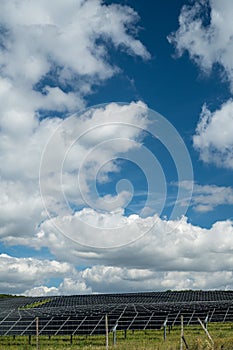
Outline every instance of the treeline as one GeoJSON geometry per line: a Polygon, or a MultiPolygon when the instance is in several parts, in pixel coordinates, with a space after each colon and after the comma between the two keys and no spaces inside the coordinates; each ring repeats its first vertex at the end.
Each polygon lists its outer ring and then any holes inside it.
{"type": "Polygon", "coordinates": [[[1,294],[0,292],[0,298],[11,298],[20,297],[16,295],[6,294],[1,294]]]}

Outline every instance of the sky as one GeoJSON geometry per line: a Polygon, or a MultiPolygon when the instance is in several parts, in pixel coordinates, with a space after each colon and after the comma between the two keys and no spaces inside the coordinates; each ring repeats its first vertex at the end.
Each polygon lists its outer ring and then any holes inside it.
{"type": "Polygon", "coordinates": [[[0,293],[31,295],[56,295],[153,291],[193,289],[217,289],[228,290],[233,288],[233,181],[233,29],[232,25],[233,5],[230,0],[189,1],[185,0],[144,1],[140,0],[40,0],[1,0],[0,5],[0,266],[0,293]]]}

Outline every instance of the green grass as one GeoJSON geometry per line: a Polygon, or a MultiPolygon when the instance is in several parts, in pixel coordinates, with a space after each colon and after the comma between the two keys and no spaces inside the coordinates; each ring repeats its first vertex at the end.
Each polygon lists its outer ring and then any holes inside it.
{"type": "Polygon", "coordinates": [[[25,305],[26,306],[19,307],[19,310],[28,309],[38,307],[51,301],[53,299],[45,299],[43,300],[29,304],[25,305]]]}
{"type": "MultiPolygon", "coordinates": [[[[173,327],[169,335],[168,329],[166,342],[163,339],[163,330],[139,331],[127,331],[127,336],[125,340],[123,331],[117,331],[117,343],[115,349],[113,346],[113,340],[112,333],[109,334],[109,350],[180,350],[180,327],[173,327]]],[[[70,336],[51,336],[50,338],[47,336],[41,336],[39,340],[40,342],[40,350],[73,350],[77,349],[88,350],[104,350],[106,349],[104,336],[73,336],[72,342],[74,343],[70,344],[70,336]]],[[[233,323],[226,323],[224,324],[210,324],[208,329],[215,343],[214,350],[233,350],[233,323]]],[[[214,349],[210,346],[209,341],[201,327],[197,325],[184,327],[184,334],[190,350],[206,350],[214,349]]],[[[31,337],[31,344],[29,344],[29,337],[23,336],[16,336],[15,338],[11,336],[2,336],[0,339],[0,350],[36,350],[36,336],[31,337]]],[[[183,345],[183,349],[185,349],[185,345],[183,345]]]]}

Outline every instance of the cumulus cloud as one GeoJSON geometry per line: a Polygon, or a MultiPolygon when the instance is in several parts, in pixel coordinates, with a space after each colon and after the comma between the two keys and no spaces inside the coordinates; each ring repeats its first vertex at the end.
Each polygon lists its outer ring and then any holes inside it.
{"type": "MultiPolygon", "coordinates": [[[[120,70],[111,63],[110,47],[145,59],[149,59],[149,53],[136,37],[135,27],[138,17],[130,7],[115,5],[104,5],[100,0],[86,1],[54,1],[5,1],[1,3],[0,63],[2,68],[0,75],[0,144],[1,182],[0,217],[2,224],[0,231],[1,238],[5,243],[15,245],[19,244],[36,248],[47,247],[57,258],[53,261],[30,258],[16,258],[1,254],[0,259],[0,286],[2,291],[30,295],[51,295],[114,291],[140,290],[142,285],[144,290],[182,288],[214,288],[232,285],[232,221],[216,222],[209,230],[189,224],[185,218],[167,221],[153,215],[143,218],[138,215],[125,216],[122,208],[130,199],[130,190],[120,189],[116,195],[106,195],[101,198],[95,197],[92,184],[97,173],[97,182],[102,183],[109,181],[109,173],[120,171],[120,166],[114,159],[130,150],[137,148],[142,136],[139,129],[147,125],[146,106],[140,102],[124,106],[113,104],[86,112],[82,116],[67,118],[67,127],[59,117],[61,112],[72,112],[85,106],[85,97],[92,92],[94,85],[102,83],[120,70]],[[45,145],[55,130],[59,130],[52,140],[52,152],[46,152],[41,173],[47,200],[52,209],[49,219],[41,203],[38,181],[41,156],[45,145]],[[99,249],[102,243],[118,246],[119,240],[122,246],[114,249],[99,249]],[[77,190],[77,179],[75,171],[82,168],[82,173],[79,179],[82,191],[77,190]],[[62,280],[58,286],[48,283],[49,278],[57,278],[62,280]],[[66,211],[64,193],[74,212],[66,211]],[[80,264],[85,266],[96,265],[79,272],[75,267],[80,264]],[[91,209],[83,208],[85,202],[91,201],[91,209]],[[72,233],[70,239],[60,231],[72,233]],[[109,229],[114,228],[114,235],[109,235],[109,229]],[[138,128],[130,127],[130,123],[136,124],[138,128]],[[60,175],[61,165],[63,170],[62,180],[60,175]],[[106,125],[98,129],[100,122],[106,125]],[[129,127],[124,127],[120,124],[128,123],[129,127]],[[117,141],[119,136],[126,141],[117,141]],[[75,142],[78,134],[80,142],[75,142]],[[109,144],[108,140],[117,139],[109,144]]],[[[173,38],[180,52],[188,47],[190,39],[189,34],[179,46],[182,35],[186,35],[184,28],[196,35],[193,57],[205,69],[210,69],[215,62],[220,63],[229,75],[230,69],[226,64],[227,54],[223,53],[216,60],[213,47],[206,60],[204,50],[208,42],[204,35],[204,44],[199,54],[198,35],[207,29],[191,15],[202,8],[200,3],[184,8],[180,20],[181,28],[173,38]],[[186,21],[194,21],[193,28],[189,27],[186,21]]],[[[199,149],[214,147],[226,153],[231,145],[229,130],[226,146],[219,135],[214,145],[208,134],[215,134],[214,113],[207,118],[208,110],[204,110],[194,142],[199,149]]],[[[199,202],[204,191],[204,205],[213,208],[217,205],[216,197],[218,188],[197,188],[193,206],[200,211],[199,202]]],[[[232,196],[231,189],[223,188],[221,204],[225,203],[228,195],[232,196]]],[[[212,1],[211,5],[218,9],[216,2],[212,1]]]]}
{"type": "Polygon", "coordinates": [[[210,0],[206,1],[198,0],[192,4],[183,6],[179,19],[179,29],[174,33],[169,36],[169,41],[176,46],[178,54],[181,55],[186,50],[188,51],[190,56],[204,71],[209,72],[215,64],[220,65],[225,72],[224,77],[227,78],[231,86],[231,90],[233,91],[233,62],[232,58],[233,50],[233,29],[231,23],[232,23],[233,7],[231,2],[227,0],[220,1],[216,0],[210,0]]]}
{"type": "MultiPolygon", "coordinates": [[[[12,153],[3,152],[1,156],[4,165],[0,186],[2,194],[0,201],[2,225],[0,231],[1,238],[6,242],[11,243],[16,240],[18,244],[26,244],[28,238],[29,246],[40,232],[39,226],[46,218],[48,213],[58,222],[66,222],[67,212],[72,214],[74,206],[76,214],[68,219],[67,224],[73,227],[73,233],[77,228],[75,222],[79,223],[79,217],[85,220],[86,215],[76,212],[87,205],[100,210],[115,212],[121,210],[131,199],[130,189],[119,186],[117,195],[106,195],[101,197],[93,189],[97,181],[101,183],[109,181],[108,173],[118,172],[120,168],[115,161],[116,158],[140,146],[140,133],[147,123],[147,108],[142,102],[138,102],[123,106],[113,103],[106,106],[91,110],[81,115],[75,115],[66,119],[63,124],[58,118],[41,120],[39,127],[35,130],[29,141],[29,147],[24,150],[24,143],[19,142],[19,147],[14,151],[15,143],[6,138],[2,139],[3,148],[8,145],[12,153]],[[50,134],[54,135],[44,152],[43,161],[40,168],[40,194],[39,187],[39,168],[42,150],[45,146],[46,139],[50,134]],[[121,135],[121,143],[115,135],[121,135]],[[45,213],[44,205],[49,212],[45,213]],[[53,134],[54,130],[58,130],[53,134]]],[[[91,214],[88,219],[90,222],[91,214]]]]}
{"type": "MultiPolygon", "coordinates": [[[[217,222],[208,229],[193,225],[184,218],[183,219],[166,221],[156,216],[150,217],[143,219],[136,215],[125,217],[118,214],[125,226],[115,229],[115,236],[120,237],[122,231],[126,232],[126,239],[131,240],[137,234],[146,233],[134,242],[130,244],[126,244],[114,249],[100,249],[88,246],[81,246],[73,241],[68,240],[64,235],[59,234],[48,221],[42,225],[40,237],[41,243],[45,240],[47,245],[59,260],[68,261],[71,263],[112,266],[124,268],[151,269],[154,271],[196,271],[202,272],[215,271],[215,272],[224,270],[231,271],[233,262],[232,258],[233,244],[232,246],[233,229],[232,220],[217,222]]],[[[90,216],[95,215],[99,215],[103,225],[116,220],[115,216],[110,217],[106,215],[93,213],[89,213],[90,216]]],[[[95,231],[97,234],[89,239],[96,239],[98,243],[102,240],[101,232],[95,231]]],[[[87,233],[82,232],[83,228],[80,224],[77,234],[77,241],[81,237],[87,233]]]]}
{"type": "Polygon", "coordinates": [[[23,292],[24,295],[32,296],[36,296],[40,295],[44,296],[59,295],[99,293],[113,293],[147,291],[163,291],[169,289],[175,290],[194,289],[214,289],[218,288],[222,290],[232,289],[233,285],[233,275],[232,271],[222,271],[210,273],[206,272],[187,272],[179,271],[159,272],[147,269],[134,269],[122,268],[111,266],[106,266],[98,265],[91,268],[88,268],[81,272],[78,279],[72,278],[66,279],[57,287],[48,287],[44,285],[38,286],[23,292]]]}
{"type": "MultiPolygon", "coordinates": [[[[184,218],[176,220],[163,220],[156,215],[145,218],[135,215],[125,216],[123,211],[113,214],[97,212],[93,209],[83,209],[76,214],[82,219],[79,223],[73,221],[73,215],[44,220],[33,236],[10,234],[3,240],[12,245],[23,244],[37,248],[45,246],[54,254],[59,261],[65,261],[73,265],[102,265],[125,268],[148,269],[155,271],[195,271],[199,272],[222,271],[231,271],[233,262],[232,258],[233,244],[232,246],[233,228],[232,220],[217,222],[208,229],[193,225],[184,218]],[[73,232],[72,240],[66,237],[67,229],[73,232]],[[59,231],[54,224],[54,220],[59,220],[59,231]],[[82,221],[90,223],[87,231],[87,225],[82,224],[82,221]],[[109,244],[110,249],[106,249],[106,244],[109,244]],[[101,249],[103,242],[105,249],[101,249]],[[60,233],[62,229],[65,234],[60,233]]],[[[197,187],[193,203],[195,210],[205,210],[199,207],[202,200],[204,206],[209,205],[213,207],[220,204],[216,198],[223,189],[222,204],[229,195],[230,188],[219,189],[212,186],[197,187]]]]}
{"type": "MultiPolygon", "coordinates": [[[[22,294],[26,296],[49,296],[64,295],[91,294],[92,292],[92,288],[87,286],[84,279],[81,278],[81,276],[77,277],[73,276],[74,277],[68,277],[70,278],[65,277],[58,287],[53,286],[51,287],[47,287],[46,285],[42,285],[34,287],[24,291],[22,294]]],[[[78,276],[78,273],[74,274],[78,276]]]]}
{"type": "MultiPolygon", "coordinates": [[[[101,0],[87,1],[40,1],[30,0],[9,2],[4,0],[1,4],[0,19],[1,30],[0,37],[0,62],[1,66],[0,79],[0,147],[1,179],[0,183],[1,197],[0,201],[1,215],[0,238],[6,244],[19,244],[39,248],[47,245],[40,226],[47,217],[40,195],[39,184],[39,174],[40,162],[44,147],[51,136],[63,120],[60,116],[84,108],[88,94],[92,93],[93,86],[100,84],[119,72],[120,68],[111,62],[111,51],[116,50],[147,60],[151,55],[137,38],[137,23],[139,18],[132,8],[115,4],[105,5],[101,0]]],[[[64,262],[30,259],[20,259],[1,255],[1,291],[20,293],[29,290],[31,294],[45,294],[91,292],[71,264],[64,262]],[[60,286],[47,286],[47,282],[51,277],[63,279],[60,286]]],[[[92,138],[86,138],[84,144],[74,147],[67,161],[63,181],[65,192],[71,202],[77,206],[83,203],[80,193],[75,193],[76,179],[73,173],[74,169],[73,160],[80,162],[75,164],[75,169],[80,166],[81,155],[87,154],[90,145],[96,141],[93,136],[98,137],[100,142],[105,140],[107,134],[115,132],[126,133],[120,126],[118,130],[105,127],[106,133],[92,133],[92,138]]],[[[138,109],[135,103],[131,114],[129,109],[120,112],[117,106],[106,108],[106,114],[102,113],[102,120],[120,121],[120,115],[129,123],[135,116],[133,109],[138,109]]],[[[86,125],[91,128],[98,124],[100,117],[90,115],[78,123],[76,118],[76,129],[70,129],[74,135],[78,125],[80,134],[86,125]]],[[[110,204],[118,198],[121,207],[129,198],[127,191],[119,193],[119,197],[105,197],[105,202],[110,204]]],[[[111,161],[99,177],[99,181],[107,181],[108,171],[118,171],[118,166],[111,161]]],[[[56,152],[53,151],[51,162],[56,162],[56,155],[65,150],[66,140],[56,144],[56,152]]],[[[56,182],[51,177],[48,186],[58,202],[56,182]]],[[[92,173],[86,169],[83,187],[92,173]]],[[[107,157],[101,150],[96,153],[96,159],[107,157]]],[[[128,129],[128,132],[134,140],[138,131],[128,129]]],[[[122,152],[133,146],[126,143],[120,147],[122,152]]],[[[108,155],[114,157],[116,150],[108,149],[108,155]]],[[[143,118],[139,124],[143,123],[143,118]]]]}
{"type": "MultiPolygon", "coordinates": [[[[2,195],[0,200],[1,214],[1,223],[0,236],[6,242],[11,243],[14,237],[18,237],[18,243],[27,244],[27,240],[34,242],[38,233],[38,227],[45,218],[45,212],[41,201],[38,183],[40,162],[43,150],[50,137],[62,121],[59,113],[70,113],[85,106],[85,99],[92,91],[92,87],[98,85],[118,72],[119,68],[110,63],[112,48],[147,60],[150,56],[143,44],[137,39],[137,28],[138,16],[130,7],[118,5],[104,5],[100,0],[88,1],[51,1],[19,1],[15,0],[10,3],[6,1],[1,2],[0,23],[1,27],[0,42],[0,62],[1,66],[0,79],[0,147],[1,179],[0,186],[2,195]]],[[[76,178],[69,173],[70,167],[64,176],[64,187],[67,195],[71,198],[76,184],[76,178]]],[[[80,154],[87,152],[87,145],[82,145],[79,150],[80,154]]],[[[104,172],[117,171],[117,167],[113,164],[104,172]]],[[[121,203],[128,199],[126,192],[119,197],[121,203]]],[[[56,192],[56,187],[52,179],[49,187],[56,192]]],[[[86,122],[91,126],[91,116],[86,122]]],[[[59,154],[59,144],[55,149],[59,154]]],[[[116,113],[114,121],[120,116],[116,113]]],[[[56,157],[53,151],[53,163],[56,157]]],[[[80,122],[80,128],[85,125],[80,122]]],[[[67,167],[71,164],[67,161],[67,167]]],[[[79,203],[76,195],[75,200],[79,203]]]]}
{"type": "MultiPolygon", "coordinates": [[[[169,36],[168,40],[175,45],[178,55],[181,56],[184,51],[188,51],[190,57],[204,72],[209,74],[213,68],[220,67],[220,75],[222,80],[227,80],[230,85],[231,93],[233,93],[233,30],[232,23],[233,7],[231,1],[225,0],[220,2],[216,0],[202,1],[197,0],[193,4],[183,6],[179,19],[179,29],[174,33],[169,36]]],[[[232,139],[233,117],[233,104],[231,98],[218,109],[212,112],[207,108],[206,104],[203,106],[199,122],[196,129],[196,133],[193,138],[194,147],[200,154],[200,158],[207,163],[213,163],[218,166],[232,169],[233,165],[232,157],[233,137],[232,139]]]]}
{"type": "Polygon", "coordinates": [[[116,49],[121,48],[129,53],[140,56],[145,59],[149,57],[149,54],[141,43],[130,34],[130,29],[134,28],[138,18],[136,13],[131,8],[118,5],[104,6],[99,0],[91,1],[60,1],[59,5],[52,0],[49,4],[43,0],[38,4],[35,0],[30,1],[22,1],[2,2],[0,15],[1,31],[0,63],[2,68],[0,75],[0,97],[2,102],[0,109],[1,143],[1,156],[5,166],[3,170],[6,176],[16,176],[16,164],[19,174],[23,172],[29,176],[34,176],[38,174],[38,158],[49,135],[56,127],[57,120],[40,122],[40,117],[49,116],[51,110],[55,110],[57,115],[61,111],[71,112],[84,107],[87,94],[91,92],[92,86],[98,84],[116,73],[117,69],[111,65],[108,55],[108,44],[112,43],[116,49]]]}
{"type": "Polygon", "coordinates": [[[192,197],[190,205],[197,211],[202,212],[206,212],[214,210],[217,206],[224,205],[233,205],[233,191],[232,187],[212,185],[201,185],[196,183],[192,183],[187,181],[183,181],[185,182],[180,183],[180,186],[185,188],[188,190],[192,191],[192,197]]]}
{"type": "MultiPolygon", "coordinates": [[[[64,193],[60,193],[60,198],[65,194],[67,198],[75,204],[79,205],[81,196],[92,207],[100,206],[98,208],[103,209],[105,205],[111,206],[110,202],[114,202],[113,198],[108,201],[100,200],[95,187],[96,182],[107,182],[109,178],[108,175],[111,172],[116,172],[120,170],[115,160],[121,155],[126,155],[131,149],[136,149],[141,145],[135,141],[140,141],[140,135],[148,123],[147,116],[147,107],[143,102],[138,102],[123,106],[113,103],[104,107],[94,108],[81,115],[75,115],[66,119],[56,131],[45,148],[40,170],[40,178],[42,194],[45,201],[53,196],[56,186],[58,193],[61,186],[61,174],[62,176],[62,185],[64,193]],[[58,151],[54,156],[54,148],[58,151]],[[76,200],[73,193],[77,193],[76,200]]],[[[119,198],[118,208],[122,202],[123,197],[127,197],[126,193],[119,198]]],[[[52,212],[56,212],[55,207],[52,212]]]]}
{"type": "Polygon", "coordinates": [[[233,285],[233,275],[232,271],[215,272],[210,274],[205,272],[186,272],[180,271],[160,272],[148,269],[130,269],[107,266],[96,266],[83,271],[82,276],[88,284],[92,285],[93,290],[100,292],[106,291],[110,292],[141,291],[143,285],[143,291],[157,291],[169,289],[175,290],[190,289],[214,289],[218,288],[225,289],[230,289],[233,285]]]}
{"type": "Polygon", "coordinates": [[[203,106],[202,111],[199,122],[196,129],[196,133],[193,137],[193,142],[195,149],[199,151],[200,157],[204,162],[209,163],[214,163],[218,166],[233,169],[233,103],[232,98],[226,102],[216,111],[212,112],[208,109],[206,105],[203,106]]]}
{"type": "MultiPolygon", "coordinates": [[[[77,88],[81,94],[89,92],[92,84],[90,78],[96,82],[108,78],[114,74],[117,69],[108,61],[108,51],[105,42],[110,42],[114,46],[134,55],[138,55],[144,58],[149,58],[149,54],[140,41],[134,38],[130,31],[138,20],[138,16],[130,7],[117,5],[103,5],[100,0],[88,1],[60,1],[58,5],[56,1],[38,3],[34,0],[17,2],[16,0],[11,2],[3,1],[1,5],[1,14],[0,19],[2,27],[1,36],[2,41],[1,62],[4,66],[4,76],[13,80],[15,84],[25,82],[30,89],[40,82],[42,78],[47,78],[47,85],[44,81],[42,85],[44,94],[34,94],[40,99],[39,103],[48,103],[51,109],[56,109],[62,104],[66,105],[66,101],[60,98],[63,91],[62,87],[73,80],[79,78],[77,88]],[[53,75],[61,86],[50,85],[53,75]]],[[[75,94],[70,93],[73,97],[72,108],[76,105],[75,94]]],[[[65,93],[65,98],[69,98],[69,94],[65,93]]]]}
{"type": "MultiPolygon", "coordinates": [[[[144,219],[135,214],[126,218],[122,212],[117,215],[111,215],[95,212],[92,208],[84,213],[93,224],[93,215],[96,220],[101,220],[102,226],[112,224],[120,223],[124,226],[116,229],[115,233],[118,238],[123,231],[129,239],[142,232],[147,231],[145,235],[131,244],[127,244],[115,249],[100,249],[93,247],[80,245],[62,235],[47,219],[40,227],[40,231],[30,240],[26,237],[10,236],[8,243],[31,245],[35,247],[46,246],[56,257],[57,261],[52,261],[33,259],[23,259],[13,258],[5,255],[1,255],[1,286],[4,291],[18,291],[27,295],[40,295],[79,294],[106,292],[121,292],[143,290],[187,289],[232,288],[233,247],[232,243],[233,231],[233,225],[232,221],[217,222],[208,229],[199,227],[191,224],[186,219],[165,221],[155,215],[144,219]],[[52,285],[47,282],[51,276],[62,280],[59,285],[52,285]],[[79,272],[75,267],[79,265],[88,266],[79,272]],[[28,268],[30,273],[24,274],[28,268]]],[[[214,198],[219,188],[200,186],[196,191],[202,192],[209,196],[209,202],[216,205],[214,198]]],[[[81,224],[76,235],[86,235],[81,224]]],[[[102,240],[101,232],[95,235],[96,240],[102,240]]],[[[200,198],[197,199],[194,205],[198,205],[200,198]]]]}
{"type": "Polygon", "coordinates": [[[74,274],[74,270],[73,266],[66,262],[61,262],[54,260],[41,260],[33,258],[18,258],[10,256],[6,254],[0,254],[0,284],[1,292],[9,293],[15,293],[15,294],[24,292],[26,288],[30,288],[33,286],[38,286],[51,278],[60,278],[65,275],[69,275],[74,274]]]}
{"type": "Polygon", "coordinates": [[[134,221],[134,225],[128,227],[128,235],[134,234],[135,229],[141,230],[142,226],[151,228],[151,221],[155,225],[142,237],[131,244],[113,249],[100,249],[81,246],[71,241],[57,231],[47,221],[43,225],[43,229],[34,241],[35,246],[45,245],[57,256],[57,261],[50,261],[46,260],[15,258],[4,255],[1,256],[1,286],[3,291],[19,291],[27,295],[40,295],[79,294],[106,292],[138,290],[154,290],[195,288],[196,289],[221,288],[231,288],[232,284],[233,248],[232,242],[233,232],[233,224],[230,220],[216,223],[209,229],[199,227],[188,223],[186,219],[175,221],[167,221],[154,217],[143,219],[135,215],[127,218],[130,221],[134,221]],[[59,285],[48,285],[48,280],[51,276],[62,280],[59,285]],[[80,272],[74,267],[78,265],[89,265],[80,272]],[[62,263],[58,261],[67,261],[62,263]]]}
{"type": "Polygon", "coordinates": [[[25,237],[30,237],[35,230],[40,221],[46,218],[43,208],[40,196],[35,193],[34,186],[34,182],[30,183],[29,182],[27,187],[23,185],[20,181],[3,181],[3,179],[0,183],[1,194],[0,203],[0,219],[1,223],[0,230],[0,236],[2,239],[6,238],[6,239],[12,235],[18,236],[18,239],[25,237]]]}

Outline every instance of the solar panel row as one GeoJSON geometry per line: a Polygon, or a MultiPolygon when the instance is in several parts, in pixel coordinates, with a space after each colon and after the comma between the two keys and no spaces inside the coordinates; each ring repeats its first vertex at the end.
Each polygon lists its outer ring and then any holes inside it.
{"type": "Polygon", "coordinates": [[[36,298],[26,297],[0,300],[0,335],[30,335],[35,334],[36,324],[35,318],[39,317],[39,333],[46,335],[74,335],[79,334],[84,335],[101,334],[105,334],[105,315],[108,314],[109,331],[117,324],[117,329],[122,330],[137,330],[158,329],[162,327],[167,318],[167,325],[173,326],[180,323],[180,316],[183,315],[185,324],[192,324],[197,323],[198,316],[203,322],[208,315],[208,322],[233,322],[233,292],[229,291],[185,291],[183,292],[170,292],[146,293],[91,295],[79,296],[63,296],[47,298],[36,298]]]}

